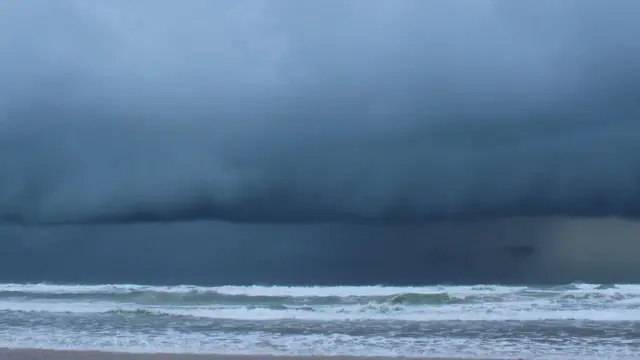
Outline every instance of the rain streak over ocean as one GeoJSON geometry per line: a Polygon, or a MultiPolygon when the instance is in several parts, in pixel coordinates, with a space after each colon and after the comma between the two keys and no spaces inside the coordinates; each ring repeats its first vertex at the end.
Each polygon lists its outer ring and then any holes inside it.
{"type": "Polygon", "coordinates": [[[186,352],[240,354],[341,355],[452,356],[553,359],[632,358],[640,356],[640,285],[576,284],[561,286],[511,286],[347,287],[288,287],[234,286],[212,287],[180,286],[8,284],[0,285],[0,346],[63,349],[94,349],[139,352],[186,352]]]}

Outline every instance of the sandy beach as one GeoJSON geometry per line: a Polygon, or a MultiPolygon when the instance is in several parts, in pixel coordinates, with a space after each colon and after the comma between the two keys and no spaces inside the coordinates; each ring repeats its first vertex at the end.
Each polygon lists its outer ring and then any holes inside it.
{"type": "MultiPolygon", "coordinates": [[[[94,351],[64,350],[28,349],[16,349],[0,348],[0,359],[5,360],[305,360],[311,357],[302,356],[232,355],[196,354],[165,354],[155,353],[151,354],[137,353],[112,352],[94,351]]],[[[340,356],[311,356],[315,360],[365,360],[369,359],[384,360],[397,360],[403,358],[395,357],[362,357],[340,356]]],[[[456,358],[426,357],[421,360],[464,360],[464,358],[456,358]]],[[[489,359],[480,359],[474,358],[474,360],[491,360],[489,359]]]]}

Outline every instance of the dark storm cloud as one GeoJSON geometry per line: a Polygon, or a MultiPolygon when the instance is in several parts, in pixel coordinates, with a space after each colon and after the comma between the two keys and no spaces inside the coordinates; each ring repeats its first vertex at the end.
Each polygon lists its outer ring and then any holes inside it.
{"type": "Polygon", "coordinates": [[[0,218],[10,222],[115,222],[209,218],[253,222],[288,221],[402,221],[543,215],[600,216],[636,216],[640,211],[640,49],[637,1],[480,1],[476,2],[386,1],[63,1],[52,2],[32,0],[0,4],[0,218]]]}

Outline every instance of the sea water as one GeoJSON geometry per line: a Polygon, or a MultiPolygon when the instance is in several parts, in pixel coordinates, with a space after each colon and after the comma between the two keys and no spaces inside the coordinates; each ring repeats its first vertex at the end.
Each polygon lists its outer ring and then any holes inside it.
{"type": "Polygon", "coordinates": [[[562,286],[500,286],[494,285],[403,287],[374,286],[364,287],[310,287],[224,286],[220,287],[116,285],[0,284],[0,346],[27,348],[72,349],[97,349],[109,351],[241,354],[429,356],[453,356],[551,359],[640,358],[640,285],[569,284],[562,286]]]}

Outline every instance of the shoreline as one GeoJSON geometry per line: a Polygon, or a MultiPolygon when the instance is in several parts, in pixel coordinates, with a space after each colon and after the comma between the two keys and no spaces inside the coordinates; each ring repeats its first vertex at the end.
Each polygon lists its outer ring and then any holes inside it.
{"type": "Polygon", "coordinates": [[[306,356],[290,355],[238,355],[188,353],[155,353],[125,352],[102,350],[48,349],[31,348],[0,348],[0,360],[7,360],[307,360],[311,358],[315,360],[394,360],[405,359],[428,360],[493,360],[489,358],[457,357],[437,357],[369,356],[331,355],[310,355],[306,356]]]}

